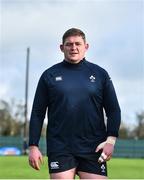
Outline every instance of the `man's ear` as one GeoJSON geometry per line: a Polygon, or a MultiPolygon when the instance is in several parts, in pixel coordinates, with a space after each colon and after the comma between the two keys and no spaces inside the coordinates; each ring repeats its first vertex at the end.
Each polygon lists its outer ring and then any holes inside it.
{"type": "Polygon", "coordinates": [[[62,43],[60,46],[60,50],[63,52],[64,51],[64,47],[62,43]]]}
{"type": "Polygon", "coordinates": [[[85,49],[88,50],[89,46],[89,44],[85,44],[85,49]]]}

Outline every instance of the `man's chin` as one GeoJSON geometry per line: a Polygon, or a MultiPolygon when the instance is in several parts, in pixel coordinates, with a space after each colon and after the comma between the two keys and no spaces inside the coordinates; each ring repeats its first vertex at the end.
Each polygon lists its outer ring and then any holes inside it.
{"type": "Polygon", "coordinates": [[[75,64],[80,62],[82,60],[78,59],[68,59],[68,61],[75,64]]]}

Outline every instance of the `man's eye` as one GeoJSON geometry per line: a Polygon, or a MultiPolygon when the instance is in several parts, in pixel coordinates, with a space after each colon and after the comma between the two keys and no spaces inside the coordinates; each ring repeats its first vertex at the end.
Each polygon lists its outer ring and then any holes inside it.
{"type": "Polygon", "coordinates": [[[80,46],[82,44],[80,43],[76,43],[77,46],[80,46]]]}
{"type": "Polygon", "coordinates": [[[68,43],[67,42],[66,46],[72,46],[72,44],[68,43]]]}
{"type": "Polygon", "coordinates": [[[81,43],[77,42],[77,43],[72,44],[74,43],[66,43],[65,46],[71,46],[76,45],[77,46],[81,46],[81,43]]]}

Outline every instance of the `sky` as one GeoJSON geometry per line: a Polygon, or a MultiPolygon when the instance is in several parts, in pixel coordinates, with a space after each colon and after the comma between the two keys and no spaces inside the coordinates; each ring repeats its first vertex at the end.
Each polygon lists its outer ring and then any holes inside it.
{"type": "Polygon", "coordinates": [[[0,0],[0,83],[0,98],[9,101],[14,98],[17,101],[22,101],[24,104],[25,88],[26,51],[29,46],[30,50],[29,84],[29,92],[28,96],[29,108],[28,112],[30,117],[31,109],[36,87],[40,76],[44,70],[57,63],[63,60],[63,53],[60,51],[59,46],[61,44],[63,35],[66,30],[73,27],[79,28],[85,32],[89,45],[89,49],[86,55],[86,59],[91,62],[97,64],[107,70],[111,77],[114,84],[120,105],[122,114],[122,121],[130,127],[134,126],[136,123],[136,113],[141,112],[144,108],[144,52],[143,45],[144,39],[143,34],[144,8],[143,10],[144,0],[19,0],[0,0]]]}

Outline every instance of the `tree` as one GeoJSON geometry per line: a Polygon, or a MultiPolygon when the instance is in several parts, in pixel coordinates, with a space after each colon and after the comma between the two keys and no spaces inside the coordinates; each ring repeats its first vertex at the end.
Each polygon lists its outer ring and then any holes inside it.
{"type": "Polygon", "coordinates": [[[119,138],[122,139],[127,139],[128,137],[129,131],[125,124],[123,123],[125,122],[122,122],[119,130],[119,138]]]}
{"type": "Polygon", "coordinates": [[[135,137],[139,139],[143,139],[144,137],[144,111],[139,112],[141,113],[136,113],[136,118],[137,124],[134,130],[135,137]]]}
{"type": "Polygon", "coordinates": [[[15,104],[15,101],[13,100],[12,99],[11,104],[3,100],[0,100],[0,135],[7,136],[9,135],[12,136],[20,135],[21,134],[21,130],[23,125],[22,118],[23,118],[23,114],[24,106],[21,104],[15,104]]]}
{"type": "MultiPolygon", "coordinates": [[[[9,104],[7,101],[3,100],[0,99],[0,136],[19,136],[17,135],[23,136],[24,132],[24,109],[25,107],[22,102],[18,102],[18,104],[13,98],[9,104]]],[[[47,127],[45,123],[43,126],[41,135],[44,136],[46,136],[46,129],[47,127]]],[[[28,123],[27,127],[29,127],[29,120],[28,123]]]]}

